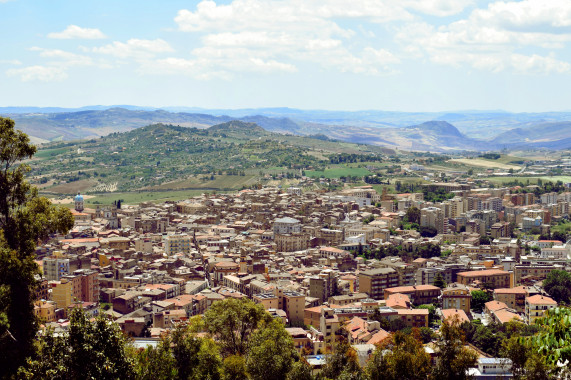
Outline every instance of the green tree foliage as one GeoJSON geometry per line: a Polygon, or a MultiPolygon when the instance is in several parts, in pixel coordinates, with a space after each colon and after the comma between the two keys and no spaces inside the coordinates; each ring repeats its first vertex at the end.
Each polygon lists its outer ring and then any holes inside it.
{"type": "Polygon", "coordinates": [[[38,344],[37,357],[27,363],[26,367],[20,370],[19,377],[30,379],[131,379],[135,377],[135,363],[128,350],[127,339],[117,324],[111,322],[102,316],[97,317],[94,322],[89,321],[88,316],[79,309],[74,309],[71,314],[68,334],[59,335],[49,332],[38,344]]]}
{"type": "Polygon", "coordinates": [[[559,303],[567,303],[567,304],[571,302],[571,274],[563,270],[554,270],[548,274],[546,278],[543,283],[544,290],[556,301],[559,303]]]}
{"type": "Polygon", "coordinates": [[[424,200],[428,202],[438,203],[450,199],[454,197],[454,193],[447,192],[443,189],[432,189],[429,187],[423,187],[424,200]]]}
{"type": "Polygon", "coordinates": [[[555,366],[558,363],[571,363],[571,308],[561,307],[545,311],[546,315],[538,320],[539,332],[528,339],[528,341],[533,350],[545,358],[547,365],[555,366]]]}
{"type": "Polygon", "coordinates": [[[39,197],[36,189],[28,184],[24,178],[30,167],[20,162],[32,157],[37,149],[30,142],[27,135],[15,129],[14,122],[10,119],[0,117],[0,367],[4,373],[13,373],[33,351],[33,342],[37,329],[36,321],[33,312],[33,295],[36,285],[35,276],[39,271],[35,261],[34,252],[37,242],[47,239],[50,234],[58,232],[66,233],[73,225],[73,218],[69,210],[61,206],[54,206],[48,199],[39,197]]]}
{"type": "Polygon", "coordinates": [[[136,361],[135,370],[137,379],[146,380],[173,380],[177,378],[178,373],[176,367],[176,362],[171,350],[171,339],[168,337],[163,339],[156,348],[151,346],[148,347],[136,355],[136,361]]]}
{"type": "Polygon", "coordinates": [[[377,349],[367,364],[366,371],[370,380],[395,380],[402,379],[417,380],[426,379],[430,373],[431,369],[431,358],[424,350],[422,343],[412,334],[404,334],[398,331],[386,344],[377,349]]]}
{"type": "Polygon", "coordinates": [[[441,273],[440,272],[436,274],[433,285],[438,287],[442,289],[444,289],[447,285],[441,273]]]}
{"type": "Polygon", "coordinates": [[[567,241],[567,236],[565,233],[558,231],[554,231],[551,237],[552,240],[558,240],[564,243],[567,241]]]}
{"type": "Polygon", "coordinates": [[[491,244],[491,240],[490,237],[486,236],[480,236],[479,241],[480,245],[489,245],[491,244]]]}
{"type": "Polygon", "coordinates": [[[410,222],[411,223],[415,223],[419,224],[420,222],[420,211],[417,207],[413,206],[407,210],[405,217],[406,221],[410,222]]]}
{"type": "Polygon", "coordinates": [[[467,378],[467,370],[476,365],[477,355],[473,352],[464,347],[464,334],[457,319],[448,319],[443,321],[440,331],[440,336],[436,342],[436,346],[439,360],[433,370],[431,378],[437,380],[461,380],[467,378]]]}
{"type": "Polygon", "coordinates": [[[438,233],[436,228],[429,226],[421,226],[420,229],[420,233],[422,237],[433,237],[437,235],[437,233],[438,233]]]}
{"type": "Polygon", "coordinates": [[[299,361],[294,363],[290,372],[288,373],[287,380],[313,380],[314,376],[313,378],[311,371],[311,366],[303,359],[299,361]]]}
{"type": "Polygon", "coordinates": [[[232,355],[224,359],[223,364],[223,374],[222,378],[225,380],[247,380],[248,378],[245,359],[242,356],[232,355]]]}
{"type": "Polygon", "coordinates": [[[208,309],[204,315],[204,322],[207,330],[219,344],[221,348],[221,352],[224,357],[231,355],[245,355],[247,351],[250,338],[256,329],[263,323],[269,323],[272,319],[270,315],[265,311],[261,305],[256,304],[250,300],[245,299],[229,299],[215,303],[208,309]]]}
{"type": "Polygon", "coordinates": [[[343,372],[360,373],[361,369],[358,363],[357,355],[354,349],[345,341],[340,341],[335,347],[333,354],[328,357],[326,363],[323,367],[321,375],[329,379],[337,379],[343,372]]]}
{"type": "Polygon", "coordinates": [[[471,292],[472,298],[471,305],[472,309],[478,312],[480,312],[484,309],[485,303],[486,303],[492,300],[492,295],[489,293],[485,291],[481,290],[476,290],[471,292]]]}
{"type": "Polygon", "coordinates": [[[292,367],[294,360],[297,356],[292,339],[285,329],[283,324],[280,320],[274,319],[269,322],[265,322],[259,329],[252,334],[249,344],[249,349],[247,361],[247,369],[253,380],[258,380],[273,379],[277,380],[286,379],[287,374],[292,367]]]}

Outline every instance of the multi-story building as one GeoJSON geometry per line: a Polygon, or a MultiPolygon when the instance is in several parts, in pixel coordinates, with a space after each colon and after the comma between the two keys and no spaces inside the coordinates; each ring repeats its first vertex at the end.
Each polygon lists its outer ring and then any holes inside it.
{"type": "Polygon", "coordinates": [[[278,288],[274,289],[274,293],[278,298],[278,308],[283,310],[286,312],[289,322],[298,325],[303,324],[305,304],[305,296],[301,293],[293,291],[289,291],[278,288]]]}
{"type": "Polygon", "coordinates": [[[70,270],[70,260],[68,259],[54,257],[54,258],[47,257],[42,260],[43,270],[44,275],[48,281],[59,281],[62,276],[69,274],[70,270]]]}
{"type": "Polygon", "coordinates": [[[72,292],[72,282],[64,278],[62,278],[60,282],[55,283],[52,289],[52,299],[56,304],[57,308],[66,308],[71,305],[73,301],[72,292]]]}
{"type": "Polygon", "coordinates": [[[440,208],[436,207],[428,207],[421,209],[420,224],[421,227],[431,227],[435,228],[441,234],[447,232],[448,226],[448,218],[445,217],[443,212],[440,208]]]}
{"type": "Polygon", "coordinates": [[[543,194],[540,196],[540,200],[542,204],[553,204],[557,203],[558,198],[558,194],[555,192],[550,192],[552,193],[547,193],[543,194]]]}
{"type": "Polygon", "coordinates": [[[192,244],[192,236],[185,234],[178,234],[176,235],[167,235],[164,239],[164,247],[166,255],[170,256],[174,254],[181,253],[189,254],[191,252],[192,244]]]}
{"type": "Polygon", "coordinates": [[[554,300],[552,298],[540,295],[534,295],[525,299],[525,314],[527,322],[531,325],[535,323],[536,320],[544,316],[545,311],[557,307],[557,302],[554,300]]]}
{"type": "Polygon", "coordinates": [[[468,285],[472,284],[477,281],[482,285],[486,284],[492,288],[507,288],[512,287],[513,283],[512,278],[512,274],[506,271],[495,269],[486,269],[488,270],[471,271],[465,272],[461,272],[457,274],[457,278],[458,282],[464,285],[468,285]]]}
{"type": "Polygon", "coordinates": [[[344,240],[344,234],[342,230],[323,228],[318,231],[318,234],[320,238],[326,240],[329,245],[336,245],[341,244],[344,240]]]}
{"type": "Polygon", "coordinates": [[[509,307],[521,313],[525,312],[525,300],[529,295],[528,288],[522,286],[511,288],[499,288],[494,290],[494,299],[501,302],[505,303],[509,307]]]}
{"type": "Polygon", "coordinates": [[[401,260],[396,260],[393,258],[385,258],[378,263],[378,266],[381,267],[392,268],[397,272],[399,280],[398,286],[410,286],[415,285],[416,267],[401,260]]]}
{"type": "Polygon", "coordinates": [[[333,295],[336,290],[337,284],[337,279],[334,272],[328,269],[323,271],[317,276],[310,278],[310,296],[318,299],[320,304],[327,301],[329,297],[333,295]]]}
{"type": "Polygon", "coordinates": [[[497,222],[499,223],[494,223],[491,227],[491,235],[493,238],[510,237],[512,233],[512,231],[511,224],[506,222],[497,222]]]}
{"type": "Polygon", "coordinates": [[[274,221],[273,230],[274,234],[285,234],[300,233],[302,230],[302,225],[300,221],[296,219],[288,217],[280,218],[274,221]]]}
{"type": "Polygon", "coordinates": [[[441,295],[441,288],[431,285],[415,285],[413,286],[403,286],[388,288],[384,289],[384,299],[386,300],[390,295],[397,294],[404,294],[409,296],[411,301],[416,305],[432,303],[436,299],[441,295]]]}
{"type": "Polygon", "coordinates": [[[100,294],[100,289],[98,276],[98,272],[93,270],[85,269],[76,270],[73,274],[80,278],[81,286],[81,292],[79,298],[81,301],[88,302],[99,302],[100,294]]]}
{"type": "Polygon", "coordinates": [[[56,314],[56,304],[52,301],[48,301],[42,300],[34,303],[34,313],[36,317],[40,322],[45,323],[56,322],[57,319],[56,314]]]}
{"type": "Polygon", "coordinates": [[[391,268],[378,268],[365,271],[359,273],[359,287],[360,291],[368,294],[372,299],[383,299],[385,289],[398,286],[398,282],[399,280],[397,271],[391,268]]]}
{"type": "Polygon", "coordinates": [[[456,283],[452,283],[447,287],[442,290],[442,309],[455,309],[462,310],[468,314],[470,313],[472,296],[470,291],[468,287],[464,285],[456,283]]]}
{"type": "Polygon", "coordinates": [[[292,252],[304,250],[308,249],[309,243],[309,235],[304,233],[290,233],[286,234],[276,234],[274,238],[276,245],[276,250],[279,252],[292,252]]]}
{"type": "Polygon", "coordinates": [[[571,245],[564,244],[562,245],[556,245],[549,247],[542,248],[540,252],[539,257],[543,258],[566,259],[571,258],[571,245]]]}
{"type": "Polygon", "coordinates": [[[516,265],[514,268],[514,284],[517,285],[521,284],[526,278],[530,278],[534,281],[544,280],[547,276],[550,273],[554,270],[564,270],[564,267],[561,265],[547,265],[533,264],[531,265],[516,265]]]}

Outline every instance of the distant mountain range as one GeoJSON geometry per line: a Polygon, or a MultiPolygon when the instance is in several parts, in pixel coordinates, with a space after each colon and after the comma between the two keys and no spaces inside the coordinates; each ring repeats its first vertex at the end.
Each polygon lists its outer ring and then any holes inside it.
{"type": "Polygon", "coordinates": [[[170,112],[183,108],[159,109],[131,106],[112,107],[94,106],[72,111],[61,108],[12,107],[0,108],[0,114],[14,119],[18,128],[29,134],[36,143],[58,140],[71,140],[104,136],[114,132],[123,132],[156,123],[164,123],[189,127],[206,128],[236,120],[255,124],[269,131],[285,134],[306,135],[321,135],[333,139],[357,143],[371,144],[406,150],[442,152],[470,150],[485,151],[507,148],[512,149],[546,148],[557,150],[571,147],[571,113],[560,112],[556,113],[516,114],[499,111],[470,111],[450,113],[413,113],[370,111],[308,111],[284,108],[249,109],[245,110],[207,110],[200,112],[196,109],[182,109],[196,112],[170,112]]]}

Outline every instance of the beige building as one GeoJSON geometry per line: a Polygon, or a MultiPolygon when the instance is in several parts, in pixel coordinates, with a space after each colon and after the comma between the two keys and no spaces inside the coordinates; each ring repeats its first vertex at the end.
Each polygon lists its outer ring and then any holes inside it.
{"type": "Polygon", "coordinates": [[[505,303],[510,308],[522,313],[525,311],[525,301],[529,294],[525,286],[518,286],[520,287],[508,288],[499,288],[494,290],[494,299],[501,302],[505,303]]]}
{"type": "Polygon", "coordinates": [[[443,305],[442,309],[454,309],[463,310],[466,314],[470,313],[472,296],[470,291],[468,287],[464,285],[456,283],[452,283],[446,288],[442,290],[442,301],[443,305]]]}
{"type": "Polygon", "coordinates": [[[388,288],[384,290],[384,299],[386,300],[390,296],[396,294],[404,294],[410,297],[410,300],[416,305],[432,303],[436,299],[441,295],[441,288],[431,285],[414,285],[412,286],[403,286],[388,288]]]}
{"type": "Polygon", "coordinates": [[[55,302],[46,301],[43,300],[35,302],[34,307],[34,313],[36,317],[41,323],[45,323],[56,322],[56,306],[55,302]]]}
{"type": "Polygon", "coordinates": [[[554,300],[552,298],[540,295],[534,295],[526,298],[525,303],[525,314],[527,322],[531,325],[535,323],[536,320],[543,317],[546,310],[552,309],[557,307],[557,302],[554,300]]]}
{"type": "Polygon", "coordinates": [[[188,254],[191,252],[192,244],[192,236],[185,234],[180,234],[178,235],[167,235],[164,239],[164,245],[165,253],[169,256],[178,253],[183,253],[188,254]]]}
{"type": "Polygon", "coordinates": [[[55,285],[52,289],[52,299],[56,304],[58,308],[66,308],[71,305],[73,300],[72,295],[72,282],[64,278],[63,277],[61,281],[54,284],[55,285]]]}
{"type": "Polygon", "coordinates": [[[513,286],[512,273],[506,271],[495,269],[490,269],[486,270],[462,272],[457,274],[457,282],[464,285],[470,285],[475,282],[479,282],[481,284],[489,284],[493,288],[508,288],[513,286]]]}
{"type": "Polygon", "coordinates": [[[261,293],[254,295],[252,299],[255,303],[260,304],[264,307],[265,310],[272,309],[278,309],[279,307],[279,300],[277,296],[275,294],[271,293],[261,293]]]}
{"type": "Polygon", "coordinates": [[[304,250],[308,249],[309,241],[309,235],[302,233],[293,233],[291,234],[276,234],[275,236],[276,250],[279,252],[292,252],[304,250]]]}

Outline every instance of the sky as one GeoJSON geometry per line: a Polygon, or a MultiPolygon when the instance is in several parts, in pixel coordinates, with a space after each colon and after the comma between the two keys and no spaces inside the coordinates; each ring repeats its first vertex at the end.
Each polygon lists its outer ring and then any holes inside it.
{"type": "Polygon", "coordinates": [[[480,1],[476,0],[302,0],[151,1],[0,0],[0,106],[40,106],[69,107],[122,104],[157,107],[176,106],[211,108],[233,108],[288,107],[305,109],[406,111],[503,110],[518,112],[570,111],[571,86],[571,0],[480,1]]]}

